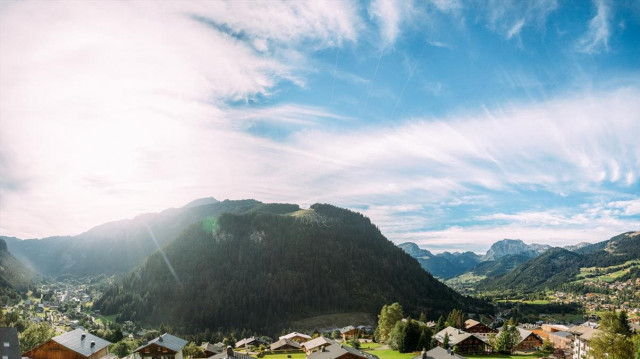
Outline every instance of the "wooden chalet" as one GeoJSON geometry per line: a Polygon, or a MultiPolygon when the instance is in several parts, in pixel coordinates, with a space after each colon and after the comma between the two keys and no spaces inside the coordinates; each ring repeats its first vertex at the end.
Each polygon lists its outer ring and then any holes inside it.
{"type": "Polygon", "coordinates": [[[377,356],[364,352],[346,345],[338,344],[337,343],[322,348],[322,350],[316,351],[311,354],[307,356],[307,359],[379,359],[377,356]]]}
{"type": "Polygon", "coordinates": [[[307,342],[308,341],[312,339],[311,336],[301,333],[295,332],[293,332],[279,337],[279,341],[285,339],[295,341],[299,343],[307,342]]]}
{"type": "Polygon", "coordinates": [[[254,359],[256,358],[249,355],[235,352],[231,346],[227,346],[226,350],[221,353],[208,357],[208,359],[254,359]]]}
{"type": "Polygon", "coordinates": [[[446,340],[445,338],[448,338],[448,349],[452,349],[453,347],[457,347],[457,353],[464,354],[479,354],[488,352],[491,347],[485,340],[475,334],[469,333],[459,329],[451,327],[447,327],[433,336],[438,341],[439,345],[443,345],[446,340]]]}
{"type": "Polygon", "coordinates": [[[350,325],[350,326],[343,327],[340,331],[343,341],[353,338],[361,332],[356,328],[355,327],[350,325]]]}
{"type": "Polygon", "coordinates": [[[145,359],[182,359],[183,355],[182,350],[187,343],[187,341],[166,333],[158,337],[145,343],[134,351],[133,355],[136,359],[140,358],[145,359]]]}
{"type": "Polygon", "coordinates": [[[27,357],[31,359],[98,359],[108,357],[108,348],[111,343],[103,339],[89,333],[85,333],[83,328],[79,328],[70,332],[54,337],[43,344],[29,351],[23,353],[23,357],[27,357]]]}
{"type": "Polygon", "coordinates": [[[542,347],[543,341],[538,335],[528,330],[518,327],[517,328],[521,337],[521,341],[514,347],[514,350],[526,351],[538,349],[542,347]]]}
{"type": "Polygon", "coordinates": [[[301,344],[302,347],[307,354],[308,355],[316,351],[322,350],[323,348],[333,344],[338,344],[334,340],[320,336],[314,339],[313,339],[301,344]]]}
{"type": "Polygon", "coordinates": [[[436,347],[428,351],[422,351],[420,355],[411,359],[465,359],[464,357],[458,354],[452,352],[450,349],[448,350],[441,347],[436,347]]]}
{"type": "Polygon", "coordinates": [[[238,348],[246,348],[250,346],[252,346],[256,347],[262,345],[268,345],[269,343],[259,338],[252,336],[253,337],[245,338],[243,339],[237,342],[236,341],[235,347],[238,348]]]}
{"type": "Polygon", "coordinates": [[[301,344],[295,341],[288,339],[280,339],[280,340],[270,345],[270,350],[273,351],[300,351],[301,349],[301,344]]]}
{"type": "Polygon", "coordinates": [[[223,352],[225,351],[223,343],[217,343],[213,344],[209,342],[205,342],[201,344],[200,348],[204,351],[205,355],[205,357],[209,357],[223,352]]]}
{"type": "Polygon", "coordinates": [[[469,319],[465,321],[465,329],[464,331],[468,333],[481,333],[485,334],[493,333],[497,333],[497,330],[493,329],[482,323],[478,321],[471,319],[469,319]]]}
{"type": "Polygon", "coordinates": [[[18,338],[18,333],[16,328],[12,327],[8,328],[4,327],[0,329],[0,358],[15,359],[21,359],[21,355],[20,344],[18,338]]]}

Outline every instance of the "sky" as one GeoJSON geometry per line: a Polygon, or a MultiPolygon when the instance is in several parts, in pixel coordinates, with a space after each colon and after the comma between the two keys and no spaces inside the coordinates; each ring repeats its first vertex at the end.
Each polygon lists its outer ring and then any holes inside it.
{"type": "Polygon", "coordinates": [[[330,203],[366,214],[393,243],[412,241],[431,251],[486,251],[493,242],[505,238],[559,246],[605,240],[619,233],[640,229],[640,1],[376,0],[370,2],[344,1],[22,1],[0,1],[0,235],[28,238],[78,234],[102,223],[183,205],[197,198],[244,199],[301,204],[330,203]]]}

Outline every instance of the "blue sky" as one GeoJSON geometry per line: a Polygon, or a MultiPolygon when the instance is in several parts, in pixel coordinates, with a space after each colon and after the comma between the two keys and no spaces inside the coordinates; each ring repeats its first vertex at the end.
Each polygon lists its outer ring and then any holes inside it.
{"type": "Polygon", "coordinates": [[[397,243],[409,240],[434,251],[459,250],[485,251],[492,242],[505,238],[557,245],[603,240],[621,232],[640,229],[640,3],[636,1],[379,1],[365,2],[335,1],[301,2],[128,2],[2,1],[0,13],[0,234],[29,238],[78,233],[105,222],[182,205],[197,197],[246,198],[308,205],[319,201],[355,209],[371,217],[389,239],[397,243]]]}

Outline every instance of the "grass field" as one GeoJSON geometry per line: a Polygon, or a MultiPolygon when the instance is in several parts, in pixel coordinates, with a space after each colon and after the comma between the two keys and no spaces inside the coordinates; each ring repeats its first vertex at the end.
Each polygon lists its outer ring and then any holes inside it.
{"type": "Polygon", "coordinates": [[[632,260],[619,265],[608,267],[595,267],[581,268],[580,273],[576,275],[577,282],[582,282],[586,280],[598,280],[604,282],[614,282],[620,277],[629,272],[630,269],[636,266],[640,265],[640,261],[636,260],[632,260]],[[587,276],[592,276],[590,278],[587,276]],[[594,276],[594,274],[598,274],[594,276]]]}
{"type": "Polygon", "coordinates": [[[511,355],[494,354],[482,355],[468,355],[464,356],[467,358],[471,358],[494,359],[520,359],[535,358],[539,358],[544,356],[544,354],[540,353],[538,354],[533,354],[511,355]]]}
{"type": "Polygon", "coordinates": [[[389,349],[378,349],[380,350],[375,350],[370,353],[377,356],[381,359],[410,359],[419,355],[419,353],[418,352],[412,353],[400,353],[396,351],[389,349]]]}
{"type": "Polygon", "coordinates": [[[284,353],[286,354],[266,354],[263,359],[288,359],[288,356],[290,356],[290,359],[305,359],[307,354],[303,353],[294,353],[288,354],[284,353]]]}
{"type": "Polygon", "coordinates": [[[102,323],[102,324],[113,323],[115,322],[116,315],[112,315],[108,316],[98,316],[96,319],[96,321],[98,321],[102,323]]]}

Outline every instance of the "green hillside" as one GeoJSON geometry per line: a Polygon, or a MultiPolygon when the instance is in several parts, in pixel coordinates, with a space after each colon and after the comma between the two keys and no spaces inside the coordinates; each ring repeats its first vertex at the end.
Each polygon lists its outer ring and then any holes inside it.
{"type": "Polygon", "coordinates": [[[292,212],[290,216],[259,212],[240,214],[223,214],[215,220],[202,222],[189,227],[165,248],[166,261],[159,251],[150,256],[145,264],[105,291],[104,295],[94,306],[105,314],[117,314],[120,321],[130,319],[153,323],[165,322],[193,333],[208,328],[282,328],[294,320],[327,314],[356,312],[377,313],[384,304],[399,301],[408,312],[416,315],[423,310],[434,318],[455,308],[476,311],[486,309],[486,303],[461,296],[423,271],[417,262],[385,238],[369,219],[359,214],[328,205],[315,204],[310,210],[292,212]]]}
{"type": "Polygon", "coordinates": [[[0,287],[4,291],[10,289],[24,291],[32,284],[40,279],[39,276],[26,267],[12,255],[8,251],[6,243],[1,237],[0,240],[0,287]]]}

